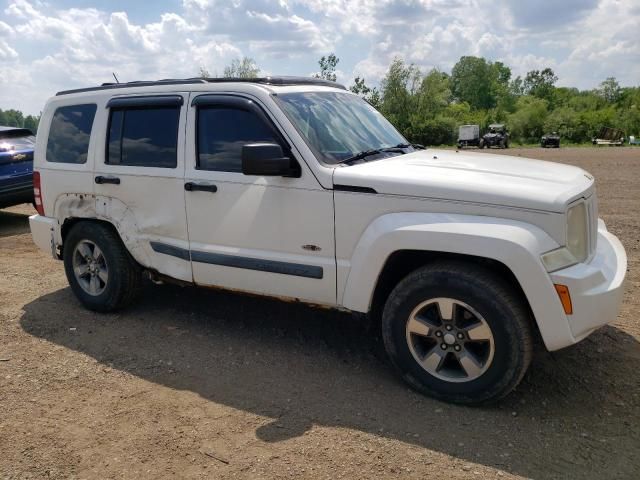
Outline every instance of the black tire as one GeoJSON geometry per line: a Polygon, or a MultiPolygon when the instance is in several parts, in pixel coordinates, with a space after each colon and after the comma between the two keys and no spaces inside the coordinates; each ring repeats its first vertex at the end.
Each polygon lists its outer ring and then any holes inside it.
{"type": "Polygon", "coordinates": [[[77,298],[87,309],[99,312],[112,312],[123,308],[133,302],[140,292],[142,281],[142,270],[128,252],[116,231],[110,226],[99,222],[81,221],[73,226],[64,241],[63,256],[66,275],[71,288],[77,298]],[[105,264],[108,268],[108,277],[100,294],[94,295],[87,292],[74,273],[73,257],[79,244],[87,241],[94,243],[101,251],[105,264]]]}
{"type": "MultiPolygon", "coordinates": [[[[418,269],[409,275],[397,285],[387,300],[383,313],[382,324],[382,334],[385,347],[391,361],[408,384],[417,391],[444,401],[468,405],[489,403],[505,396],[517,386],[526,372],[532,357],[532,335],[528,312],[524,301],[518,293],[504,281],[485,268],[461,262],[438,262],[418,269]],[[419,364],[409,346],[407,327],[412,312],[426,300],[440,297],[451,298],[465,303],[481,315],[491,331],[494,347],[491,361],[486,362],[486,370],[474,379],[458,382],[444,380],[433,375],[419,364]]],[[[436,343],[435,349],[442,347],[436,343]]]]}
{"type": "Polygon", "coordinates": [[[484,149],[485,147],[485,142],[482,138],[479,142],[479,149],[484,149]]]}

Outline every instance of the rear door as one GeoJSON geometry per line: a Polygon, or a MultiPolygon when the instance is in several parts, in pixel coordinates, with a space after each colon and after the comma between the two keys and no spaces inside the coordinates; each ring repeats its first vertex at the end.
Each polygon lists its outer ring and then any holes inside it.
{"type": "Polygon", "coordinates": [[[188,242],[184,200],[184,137],[188,92],[168,95],[154,95],[115,97],[107,102],[107,117],[103,152],[97,153],[94,172],[95,192],[98,198],[106,198],[103,205],[98,201],[98,212],[102,207],[104,216],[111,216],[136,247],[136,257],[143,258],[149,267],[163,274],[186,281],[192,281],[191,267],[188,255],[169,255],[168,252],[187,251],[188,242]]]}

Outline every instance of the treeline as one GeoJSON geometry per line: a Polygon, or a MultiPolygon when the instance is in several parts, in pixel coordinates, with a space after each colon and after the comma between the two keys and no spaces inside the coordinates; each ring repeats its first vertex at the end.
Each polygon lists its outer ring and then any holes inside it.
{"type": "Polygon", "coordinates": [[[21,111],[13,109],[2,111],[4,110],[0,109],[0,126],[7,126],[12,127],[27,128],[36,133],[40,117],[31,115],[24,115],[21,111]]]}
{"type": "Polygon", "coordinates": [[[537,143],[545,132],[558,132],[564,141],[575,143],[588,142],[604,126],[619,128],[629,135],[640,135],[640,87],[621,87],[614,77],[607,78],[594,90],[581,91],[575,88],[556,87],[557,77],[551,68],[529,71],[524,78],[512,76],[511,68],[501,62],[490,62],[483,58],[463,56],[449,73],[433,69],[425,73],[413,64],[407,65],[400,59],[395,59],[390,66],[379,88],[368,88],[362,78],[356,78],[350,89],[368,99],[411,141],[428,145],[454,144],[457,139],[457,127],[463,124],[478,124],[484,131],[490,123],[506,123],[513,141],[524,143],[537,143]]]}
{"type": "MultiPolygon", "coordinates": [[[[560,134],[564,142],[579,143],[589,142],[603,126],[621,129],[628,135],[640,135],[640,87],[621,87],[614,77],[606,78],[596,89],[581,91],[576,88],[556,87],[557,77],[551,68],[530,71],[523,77],[513,77],[510,67],[499,61],[492,62],[480,57],[462,56],[449,73],[434,69],[424,72],[414,64],[407,64],[397,57],[389,67],[379,87],[368,87],[364,78],[356,77],[349,89],[366,99],[383,113],[410,141],[427,145],[450,145],[456,142],[459,125],[478,124],[484,132],[490,123],[505,123],[509,129],[512,142],[537,143],[543,134],[553,132],[560,134]]],[[[261,70],[252,58],[235,59],[224,71],[224,77],[256,77],[261,70]]],[[[316,77],[336,81],[336,70],[340,60],[334,53],[320,58],[316,77]]],[[[200,76],[208,76],[206,69],[201,67],[200,76]]]]}

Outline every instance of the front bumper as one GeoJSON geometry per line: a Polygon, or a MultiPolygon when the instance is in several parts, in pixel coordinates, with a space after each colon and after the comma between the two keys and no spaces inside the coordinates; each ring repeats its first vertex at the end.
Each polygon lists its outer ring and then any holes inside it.
{"type": "Polygon", "coordinates": [[[564,345],[567,346],[583,339],[598,328],[612,322],[616,319],[622,302],[627,265],[627,258],[624,248],[621,243],[615,236],[608,232],[603,221],[599,219],[598,226],[598,235],[596,252],[592,260],[588,263],[583,263],[552,273],[551,278],[554,284],[566,285],[570,293],[573,309],[573,313],[566,316],[573,339],[564,345]]]}

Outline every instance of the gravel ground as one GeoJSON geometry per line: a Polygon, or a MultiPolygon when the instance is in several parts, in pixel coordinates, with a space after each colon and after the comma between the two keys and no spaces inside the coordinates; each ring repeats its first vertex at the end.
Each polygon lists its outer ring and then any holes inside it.
{"type": "Polygon", "coordinates": [[[557,150],[513,149],[506,153],[555,160],[578,165],[597,176],[601,216],[625,245],[629,258],[629,276],[622,311],[616,322],[595,333],[579,345],[555,353],[537,352],[530,370],[518,390],[494,407],[466,408],[441,403],[408,390],[387,365],[373,326],[344,314],[264,299],[201,289],[148,285],[139,304],[117,315],[97,315],[81,308],[67,286],[62,265],[36,250],[28,233],[28,205],[0,211],[0,479],[80,478],[364,478],[640,478],[640,295],[640,148],[570,148],[557,150]]]}

